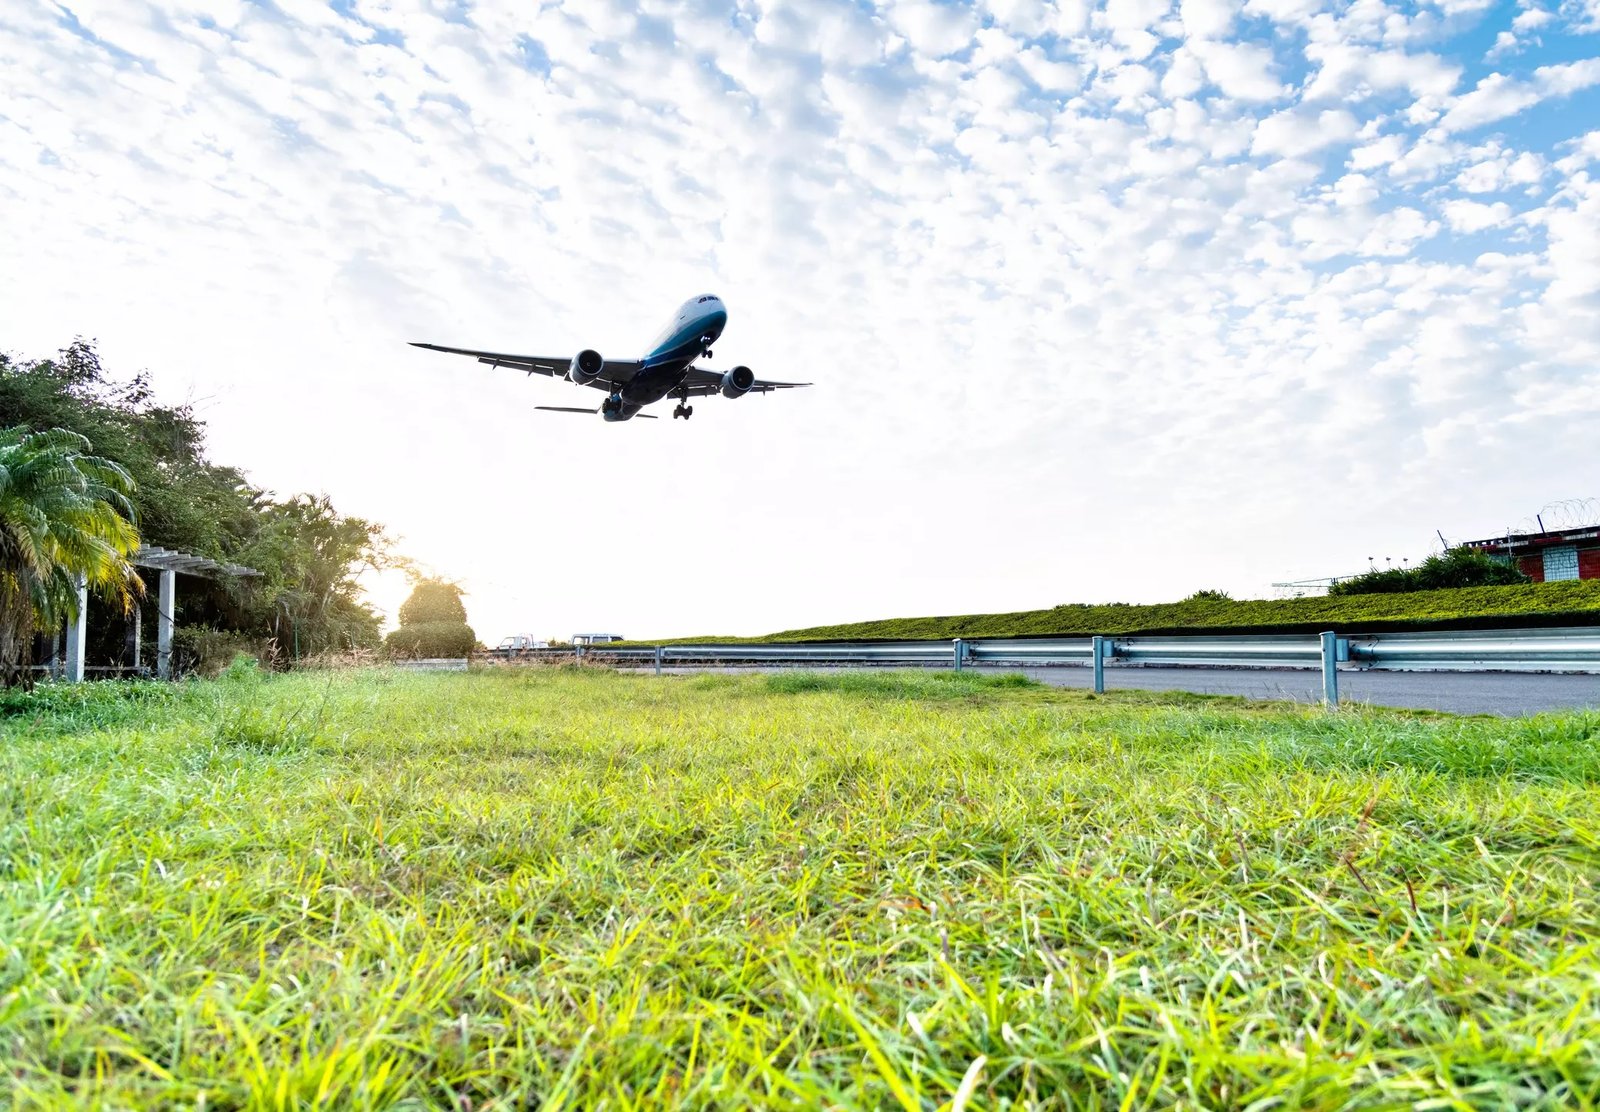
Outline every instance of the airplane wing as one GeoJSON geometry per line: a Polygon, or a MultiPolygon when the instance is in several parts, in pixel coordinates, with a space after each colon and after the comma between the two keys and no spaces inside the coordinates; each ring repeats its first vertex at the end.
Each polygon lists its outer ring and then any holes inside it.
{"type": "MultiPolygon", "coordinates": [[[[683,384],[689,397],[710,396],[720,392],[723,374],[719,372],[704,368],[690,367],[683,384]]],[[[781,382],[757,379],[746,393],[764,393],[777,390],[808,387],[811,383],[781,382]]]]}
{"type": "MultiPolygon", "coordinates": [[[[548,377],[563,378],[567,373],[572,358],[545,357],[483,351],[416,342],[410,342],[412,346],[429,350],[475,357],[480,363],[521,371],[530,375],[537,373],[548,377]]],[[[640,360],[604,360],[602,373],[587,385],[610,392],[620,385],[630,381],[643,364],[640,360]]]]}

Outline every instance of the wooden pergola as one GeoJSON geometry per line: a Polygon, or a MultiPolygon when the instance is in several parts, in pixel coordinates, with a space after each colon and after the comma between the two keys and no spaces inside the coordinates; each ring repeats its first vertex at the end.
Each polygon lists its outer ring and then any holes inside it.
{"type": "MultiPolygon", "coordinates": [[[[140,547],[129,561],[135,566],[160,572],[157,600],[158,627],[156,673],[162,679],[171,677],[171,654],[176,594],[176,577],[179,572],[208,578],[257,576],[262,573],[243,565],[223,563],[199,556],[154,546],[140,547]]],[[[68,620],[64,680],[80,683],[84,679],[85,665],[84,653],[87,631],[87,587],[79,577],[76,616],[68,620]]],[[[139,607],[133,609],[133,668],[139,670],[142,615],[139,607]]]]}

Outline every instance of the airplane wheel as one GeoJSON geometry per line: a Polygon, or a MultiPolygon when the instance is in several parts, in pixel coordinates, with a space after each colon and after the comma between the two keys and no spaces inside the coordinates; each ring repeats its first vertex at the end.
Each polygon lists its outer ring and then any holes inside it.
{"type": "Polygon", "coordinates": [[[687,421],[687,419],[692,416],[694,410],[692,406],[684,408],[684,417],[687,421]]]}
{"type": "Polygon", "coordinates": [[[704,351],[704,357],[708,359],[714,357],[712,352],[709,348],[704,351]]]}

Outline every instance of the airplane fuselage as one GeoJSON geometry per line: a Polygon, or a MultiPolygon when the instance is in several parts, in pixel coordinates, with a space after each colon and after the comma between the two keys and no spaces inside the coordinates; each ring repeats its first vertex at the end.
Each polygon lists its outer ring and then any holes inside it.
{"type": "Polygon", "coordinates": [[[668,396],[682,385],[693,362],[705,353],[721,334],[727,322],[727,311],[719,297],[708,294],[692,298],[681,306],[674,317],[657,337],[642,366],[627,383],[609,397],[601,410],[606,421],[621,421],[630,419],[644,407],[668,396]]]}

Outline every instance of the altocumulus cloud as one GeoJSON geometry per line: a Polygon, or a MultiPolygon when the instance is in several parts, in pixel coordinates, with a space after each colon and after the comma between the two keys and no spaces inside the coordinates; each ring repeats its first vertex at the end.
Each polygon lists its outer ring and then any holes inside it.
{"type": "MultiPolygon", "coordinates": [[[[1595,5],[1168,0],[651,3],[448,4],[366,0],[187,3],[84,0],[11,5],[0,18],[0,186],[8,240],[0,281],[7,347],[38,354],[77,331],[97,332],[135,364],[175,366],[225,400],[210,414],[219,434],[279,486],[327,486],[427,545],[443,524],[387,493],[353,448],[300,464],[282,452],[281,428],[325,431],[293,398],[303,390],[404,431],[422,428],[403,395],[433,374],[454,376],[439,451],[469,453],[527,426],[514,411],[529,391],[403,360],[398,340],[422,337],[521,349],[588,345],[704,286],[729,296],[740,358],[769,376],[817,378],[824,388],[786,409],[771,398],[669,442],[662,433],[541,424],[539,436],[563,452],[607,431],[619,466],[649,469],[668,450],[686,474],[740,473],[788,502],[785,516],[696,523],[693,557],[743,545],[815,587],[768,599],[639,612],[660,625],[761,628],[807,617],[1164,594],[1195,585],[1139,551],[1108,565],[1083,540],[1105,526],[1155,518],[1194,538],[1193,574],[1246,591],[1293,570],[1353,533],[1401,539],[1437,522],[1486,531],[1595,475],[1590,423],[1600,409],[1600,204],[1595,5]],[[980,569],[863,588],[856,551],[905,568],[935,543],[979,534],[1051,556],[1016,561],[1005,590],[980,569]],[[954,459],[1003,452],[1001,470],[954,459]],[[1219,539],[1261,536],[1247,555],[1219,539]],[[782,485],[803,468],[807,491],[782,485]]],[[[432,550],[503,610],[515,593],[472,553],[439,540],[432,550]]],[[[678,536],[672,516],[634,507],[630,525],[590,524],[598,537],[678,536]]],[[[579,515],[587,503],[552,490],[547,513],[579,515]]]]}

